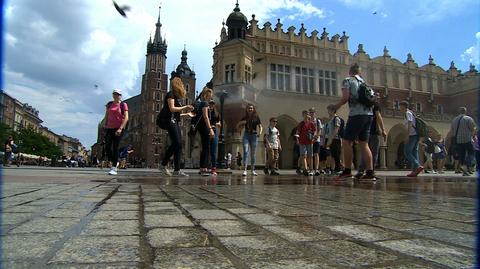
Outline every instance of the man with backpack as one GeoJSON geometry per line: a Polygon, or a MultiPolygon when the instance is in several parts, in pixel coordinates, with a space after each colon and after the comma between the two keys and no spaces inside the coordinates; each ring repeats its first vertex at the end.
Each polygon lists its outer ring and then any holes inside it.
{"type": "Polygon", "coordinates": [[[402,101],[399,105],[401,113],[404,113],[405,123],[407,130],[408,135],[407,139],[405,143],[404,152],[405,156],[410,163],[412,167],[412,171],[406,176],[411,177],[415,177],[424,170],[424,167],[420,165],[419,160],[418,152],[419,138],[420,138],[416,128],[417,124],[416,118],[413,112],[409,108],[408,110],[409,104],[407,101],[402,101]]]}
{"type": "Polygon", "coordinates": [[[474,153],[474,148],[472,143],[472,139],[476,132],[476,127],[475,122],[470,116],[466,115],[467,111],[467,107],[459,107],[459,115],[453,119],[451,126],[450,133],[452,134],[452,138],[451,142],[455,150],[458,154],[460,168],[464,176],[468,176],[470,175],[468,167],[467,156],[474,153]]]}
{"type": "Polygon", "coordinates": [[[353,177],[351,171],[353,154],[352,147],[354,141],[357,141],[366,164],[366,173],[360,179],[370,179],[375,180],[375,176],[373,170],[372,154],[368,146],[370,128],[373,116],[372,108],[375,101],[375,95],[372,89],[366,85],[361,75],[360,67],[355,63],[350,68],[348,77],[342,81],[342,99],[333,107],[336,111],[348,102],[349,106],[349,116],[345,128],[342,141],[343,145],[344,165],[344,170],[336,179],[349,178],[353,177]]]}
{"type": "Polygon", "coordinates": [[[324,138],[323,135],[323,126],[322,122],[319,118],[315,116],[315,107],[314,109],[313,107],[309,109],[310,116],[312,117],[312,120],[316,127],[316,132],[314,136],[315,142],[314,140],[313,149],[313,163],[314,161],[313,168],[315,169],[314,174],[315,176],[319,176],[322,169],[320,164],[321,160],[319,154],[320,156],[321,147],[323,147],[324,138]]]}
{"type": "Polygon", "coordinates": [[[327,158],[327,167],[330,167],[330,171],[333,173],[339,172],[341,168],[340,165],[340,160],[342,148],[341,135],[340,135],[343,131],[342,123],[343,119],[336,114],[336,110],[334,105],[328,105],[327,110],[329,117],[329,121],[325,125],[325,147],[328,153],[327,158]]]}

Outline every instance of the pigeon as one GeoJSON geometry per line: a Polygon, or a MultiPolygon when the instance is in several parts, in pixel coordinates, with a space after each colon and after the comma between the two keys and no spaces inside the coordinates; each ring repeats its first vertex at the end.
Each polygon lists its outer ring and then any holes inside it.
{"type": "Polygon", "coordinates": [[[377,13],[377,11],[375,11],[371,14],[376,15],[377,13]]]}
{"type": "Polygon", "coordinates": [[[127,18],[127,16],[125,12],[130,10],[130,6],[126,5],[122,6],[119,6],[116,2],[112,0],[113,4],[114,4],[115,8],[123,17],[127,18]]]}

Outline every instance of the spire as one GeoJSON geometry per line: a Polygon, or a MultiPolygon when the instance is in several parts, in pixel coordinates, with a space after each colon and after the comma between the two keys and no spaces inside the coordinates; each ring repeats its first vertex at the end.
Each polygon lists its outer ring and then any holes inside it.
{"type": "Polygon", "coordinates": [[[391,57],[389,53],[389,51],[385,45],[383,51],[383,56],[386,57],[391,57]]]}
{"type": "Polygon", "coordinates": [[[160,16],[161,6],[159,6],[159,14],[158,19],[156,25],[156,29],[154,39],[154,43],[162,43],[161,31],[161,27],[162,25],[160,21],[160,16]]]}

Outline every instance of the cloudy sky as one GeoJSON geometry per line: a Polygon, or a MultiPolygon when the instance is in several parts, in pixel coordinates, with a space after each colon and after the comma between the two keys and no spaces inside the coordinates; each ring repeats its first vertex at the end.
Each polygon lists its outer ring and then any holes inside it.
{"type": "MultiPolygon", "coordinates": [[[[117,0],[118,4],[132,6],[127,19],[120,16],[113,7],[111,0],[10,0],[5,3],[4,10],[6,27],[4,31],[5,60],[3,64],[4,90],[22,102],[31,104],[38,109],[45,126],[58,133],[76,137],[88,148],[96,141],[96,126],[103,116],[105,103],[110,99],[112,88],[120,88],[125,92],[124,97],[137,95],[140,90],[141,75],[144,71],[146,46],[149,36],[154,34],[160,3],[162,7],[161,13],[162,31],[168,42],[167,74],[180,62],[181,52],[185,43],[188,51],[188,61],[197,73],[197,85],[203,86],[211,78],[212,49],[220,33],[222,20],[226,19],[234,7],[235,0],[165,0],[161,1],[145,0],[117,0]]],[[[240,8],[249,20],[254,13],[261,26],[268,20],[274,24],[279,17],[286,28],[292,25],[299,29],[302,22],[309,33],[316,29],[321,33],[324,26],[331,35],[345,31],[349,37],[350,52],[354,53],[359,43],[363,43],[366,51],[371,57],[382,55],[384,45],[388,48],[392,56],[404,63],[409,52],[420,66],[428,63],[428,56],[432,55],[437,65],[447,70],[452,59],[460,70],[467,71],[471,62],[478,66],[479,60],[480,27],[478,22],[480,7],[478,0],[406,0],[402,1],[362,0],[239,0],[240,8]]]]}

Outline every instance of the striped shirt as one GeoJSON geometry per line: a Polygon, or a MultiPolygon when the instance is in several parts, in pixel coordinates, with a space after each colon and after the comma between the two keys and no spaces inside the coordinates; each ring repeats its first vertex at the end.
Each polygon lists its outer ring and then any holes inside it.
{"type": "Polygon", "coordinates": [[[456,135],[456,143],[461,144],[467,143],[471,142],[473,132],[475,128],[475,124],[474,120],[470,117],[462,114],[454,118],[452,122],[451,129],[451,135],[454,136],[456,135]],[[457,127],[458,129],[458,134],[457,131],[457,127]]]}

